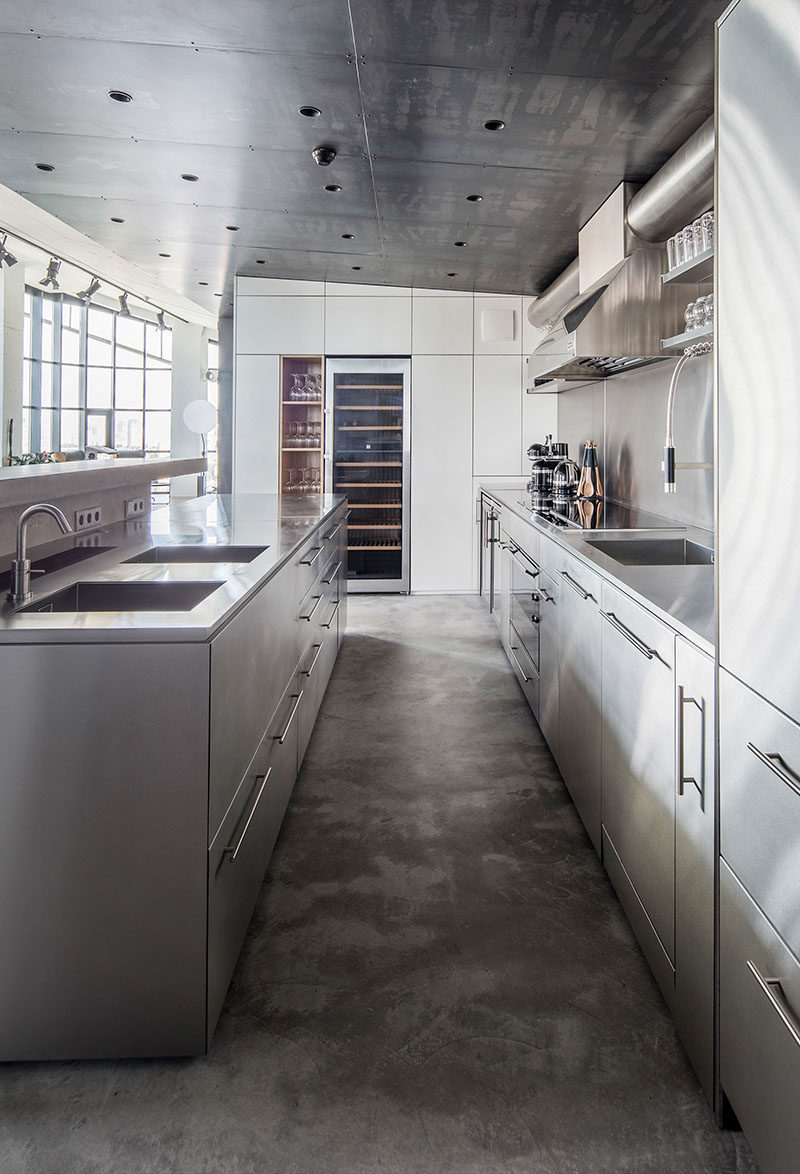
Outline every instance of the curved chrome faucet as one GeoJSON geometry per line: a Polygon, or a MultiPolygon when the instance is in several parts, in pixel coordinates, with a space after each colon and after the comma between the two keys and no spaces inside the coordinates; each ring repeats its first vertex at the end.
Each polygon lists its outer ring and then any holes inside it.
{"type": "Polygon", "coordinates": [[[687,347],[677,363],[673,372],[668,395],[666,421],[665,453],[663,466],[665,477],[664,491],[669,494],[676,492],[676,469],[673,425],[674,407],[677,384],[683,367],[690,358],[709,353],[713,350],[713,344],[709,342],[700,342],[687,347]]]}
{"type": "Polygon", "coordinates": [[[26,547],[27,543],[27,524],[32,517],[39,513],[46,513],[54,517],[63,533],[69,533],[73,529],[64,514],[58,507],[45,503],[31,505],[23,511],[18,521],[16,559],[12,561],[12,588],[7,597],[13,603],[21,603],[31,597],[30,582],[31,574],[44,572],[31,572],[31,562],[27,557],[26,547]]]}

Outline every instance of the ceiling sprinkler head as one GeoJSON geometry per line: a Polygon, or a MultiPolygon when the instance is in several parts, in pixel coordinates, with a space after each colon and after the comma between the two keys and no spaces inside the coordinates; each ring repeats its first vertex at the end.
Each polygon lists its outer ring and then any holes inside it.
{"type": "Polygon", "coordinates": [[[324,145],[316,148],[312,151],[312,156],[315,162],[321,166],[327,166],[331,164],[336,157],[336,151],[333,147],[324,145]]]}

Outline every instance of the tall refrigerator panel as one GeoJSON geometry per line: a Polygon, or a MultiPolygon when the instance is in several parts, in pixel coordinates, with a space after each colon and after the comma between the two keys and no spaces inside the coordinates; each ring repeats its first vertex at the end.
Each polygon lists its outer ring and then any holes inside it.
{"type": "Polygon", "coordinates": [[[325,488],[329,492],[346,494],[349,500],[347,576],[349,591],[407,593],[409,589],[410,373],[410,358],[347,358],[326,359],[326,417],[325,488]]]}

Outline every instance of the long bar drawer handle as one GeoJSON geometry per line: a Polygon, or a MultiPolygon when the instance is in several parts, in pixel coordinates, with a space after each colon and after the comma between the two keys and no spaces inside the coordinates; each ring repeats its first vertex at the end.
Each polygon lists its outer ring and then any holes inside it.
{"type": "Polygon", "coordinates": [[[323,597],[321,594],[317,596],[313,597],[316,601],[316,602],[310,612],[306,615],[300,615],[299,618],[310,622],[312,618],[315,613],[321,602],[323,597]]]}
{"type": "Polygon", "coordinates": [[[308,678],[310,678],[319,659],[323,646],[323,642],[312,646],[317,650],[311,664],[307,670],[302,670],[302,675],[304,675],[308,678]]]}
{"type": "Polygon", "coordinates": [[[649,660],[657,659],[657,654],[656,650],[651,649],[624,625],[618,619],[614,613],[606,612],[601,610],[600,614],[622,635],[644,656],[649,660]]]}
{"type": "Polygon", "coordinates": [[[538,576],[540,569],[537,563],[533,559],[526,555],[524,551],[521,548],[517,547],[512,549],[512,556],[516,559],[522,570],[526,569],[521,561],[523,559],[535,568],[535,574],[527,570],[527,573],[532,574],[532,578],[538,576]]]}
{"type": "Polygon", "coordinates": [[[338,575],[339,572],[342,566],[342,562],[340,560],[336,565],[328,578],[322,580],[322,585],[330,585],[338,575]]]}
{"type": "Polygon", "coordinates": [[[528,676],[514,653],[518,650],[518,646],[509,646],[509,650],[512,658],[522,676],[525,683],[529,683],[532,678],[528,676]]]}
{"type": "MultiPolygon", "coordinates": [[[[685,695],[683,684],[678,686],[679,701],[678,722],[678,796],[684,796],[686,784],[692,784],[698,791],[701,801],[701,810],[705,810],[705,800],[704,787],[692,776],[686,776],[684,772],[685,731],[684,712],[684,705],[693,704],[699,710],[702,722],[705,723],[705,715],[703,706],[696,698],[685,695]]],[[[705,731],[703,723],[703,746],[705,743],[705,731]]]]}
{"type": "Polygon", "coordinates": [[[800,782],[779,754],[763,752],[751,742],[747,742],[747,749],[760,761],[797,794],[800,795],[800,782]]]}
{"type": "Polygon", "coordinates": [[[334,603],[332,612],[328,622],[320,625],[320,627],[326,629],[330,629],[331,626],[340,606],[341,601],[337,600],[334,603]]]}
{"type": "Polygon", "coordinates": [[[759,986],[797,1045],[800,1046],[800,1025],[783,991],[780,978],[763,978],[754,963],[748,959],[747,965],[759,986]]]}
{"type": "Polygon", "coordinates": [[[567,572],[562,570],[557,573],[586,601],[594,598],[591,594],[585,591],[567,572]]]}
{"type": "Polygon", "coordinates": [[[545,601],[550,603],[555,604],[555,598],[548,593],[544,588],[539,587],[538,591],[541,599],[545,601]]]}
{"type": "Polygon", "coordinates": [[[298,695],[294,695],[294,704],[285,727],[282,733],[278,735],[273,735],[273,740],[277,740],[281,745],[284,743],[298,709],[304,693],[301,689],[298,695]]]}
{"type": "Polygon", "coordinates": [[[272,766],[270,766],[265,775],[261,777],[261,783],[243,828],[237,842],[226,847],[223,852],[223,855],[230,853],[230,863],[234,863],[242,847],[248,831],[254,817],[269,778],[272,772],[272,766]]]}
{"type": "Polygon", "coordinates": [[[316,548],[311,548],[308,553],[311,554],[314,549],[316,552],[311,559],[300,559],[300,565],[312,566],[324,548],[320,546],[316,548]]]}
{"type": "Polygon", "coordinates": [[[343,523],[341,521],[334,529],[327,534],[323,536],[323,541],[331,541],[339,531],[342,527],[343,523]]]}

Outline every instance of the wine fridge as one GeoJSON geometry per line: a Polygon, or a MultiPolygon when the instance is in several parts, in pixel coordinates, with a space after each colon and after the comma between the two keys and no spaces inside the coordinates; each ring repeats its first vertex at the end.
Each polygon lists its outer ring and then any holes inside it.
{"type": "Polygon", "coordinates": [[[325,485],[328,492],[347,494],[350,506],[348,521],[348,587],[350,591],[373,592],[409,592],[409,544],[408,540],[410,449],[410,358],[374,358],[327,358],[326,367],[325,485]]]}

